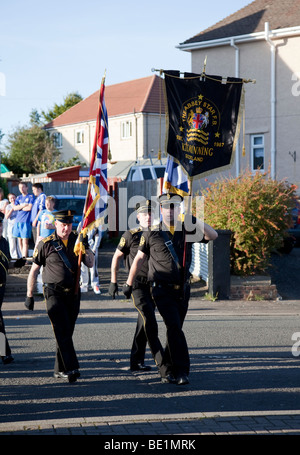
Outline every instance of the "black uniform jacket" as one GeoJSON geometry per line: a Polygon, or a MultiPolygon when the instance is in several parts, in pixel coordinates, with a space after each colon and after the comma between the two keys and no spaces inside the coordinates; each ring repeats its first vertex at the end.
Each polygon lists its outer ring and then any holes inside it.
{"type": "Polygon", "coordinates": [[[74,246],[78,235],[71,231],[66,248],[61,239],[57,235],[55,231],[54,233],[39,242],[33,254],[33,262],[40,266],[43,266],[43,282],[50,284],[57,284],[65,288],[72,288],[75,284],[78,266],[78,256],[75,255],[74,250],[74,246]],[[67,266],[64,261],[56,250],[52,240],[57,242],[59,246],[67,257],[71,267],[67,266]]]}
{"type": "MultiPolygon", "coordinates": [[[[125,263],[126,265],[127,271],[129,271],[138,250],[139,245],[142,234],[145,231],[140,227],[130,230],[126,231],[122,236],[119,243],[117,248],[124,254],[125,263]]],[[[145,261],[141,270],[138,275],[140,277],[147,277],[148,271],[148,266],[147,261],[145,261]]]]}
{"type": "Polygon", "coordinates": [[[5,238],[1,236],[0,239],[0,284],[2,284],[6,283],[6,278],[10,260],[9,246],[8,242],[5,238]]]}
{"type": "MultiPolygon", "coordinates": [[[[148,279],[152,282],[166,282],[176,284],[183,283],[183,280],[189,277],[189,270],[191,262],[192,246],[191,242],[186,243],[186,253],[185,274],[183,266],[185,243],[185,230],[184,223],[178,221],[173,235],[162,222],[158,225],[152,226],[150,230],[143,232],[141,239],[140,244],[138,249],[147,255],[148,259],[148,279]],[[173,246],[179,263],[175,261],[170,250],[173,246]],[[172,244],[171,247],[166,245],[170,240],[172,244]]],[[[207,243],[203,238],[203,234],[201,234],[200,242],[207,243]]]]}

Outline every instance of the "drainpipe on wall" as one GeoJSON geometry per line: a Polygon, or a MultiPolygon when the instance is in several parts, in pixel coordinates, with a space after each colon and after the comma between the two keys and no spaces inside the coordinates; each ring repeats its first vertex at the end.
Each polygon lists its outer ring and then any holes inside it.
{"type": "MultiPolygon", "coordinates": [[[[230,44],[235,50],[235,77],[238,78],[239,78],[239,49],[236,45],[233,38],[231,38],[231,40],[230,44]]],[[[240,159],[239,144],[239,140],[238,138],[236,145],[236,150],[235,154],[236,160],[236,176],[238,177],[240,173],[240,159]]]]}
{"type": "Polygon", "coordinates": [[[135,123],[134,128],[135,126],[135,147],[136,163],[138,160],[138,133],[137,129],[138,127],[137,122],[137,118],[135,110],[135,108],[134,107],[133,113],[135,122],[133,123],[135,123]]]}
{"type": "Polygon", "coordinates": [[[270,38],[269,24],[267,21],[265,24],[265,38],[266,42],[270,45],[271,51],[271,178],[275,180],[276,170],[276,47],[270,38]]]}

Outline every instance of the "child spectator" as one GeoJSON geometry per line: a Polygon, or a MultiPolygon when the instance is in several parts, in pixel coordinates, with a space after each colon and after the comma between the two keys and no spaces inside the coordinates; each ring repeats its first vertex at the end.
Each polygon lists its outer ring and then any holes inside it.
{"type": "Polygon", "coordinates": [[[19,248],[18,241],[18,239],[14,237],[12,233],[14,224],[16,220],[17,214],[17,212],[13,210],[13,205],[11,205],[15,202],[16,198],[16,195],[12,193],[9,193],[8,196],[9,205],[6,206],[5,215],[5,217],[7,221],[7,239],[9,243],[10,255],[12,259],[16,259],[21,257],[21,252],[19,248]]]}
{"type": "Polygon", "coordinates": [[[55,229],[53,210],[54,212],[55,198],[52,196],[47,196],[45,200],[45,204],[46,208],[40,212],[38,216],[37,231],[37,238],[36,245],[42,239],[47,237],[53,233],[55,229]]]}

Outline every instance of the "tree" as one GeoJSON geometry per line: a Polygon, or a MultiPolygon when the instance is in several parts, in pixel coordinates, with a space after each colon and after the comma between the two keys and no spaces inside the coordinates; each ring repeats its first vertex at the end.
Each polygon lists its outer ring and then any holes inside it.
{"type": "Polygon", "coordinates": [[[269,173],[258,172],[254,175],[248,170],[237,178],[219,179],[202,191],[205,205],[205,221],[216,229],[228,229],[232,231],[231,244],[231,269],[234,274],[241,275],[251,275],[257,273],[264,273],[267,269],[272,251],[281,247],[291,220],[291,211],[295,204],[296,187],[285,181],[279,181],[271,179],[269,173]]]}
{"type": "Polygon", "coordinates": [[[75,105],[83,99],[81,95],[77,92],[73,92],[65,96],[63,104],[57,105],[59,104],[55,103],[53,108],[48,111],[49,112],[42,111],[41,114],[46,122],[48,123],[50,122],[57,117],[67,110],[75,105]]]}
{"type": "Polygon", "coordinates": [[[8,135],[8,143],[6,147],[8,154],[3,156],[2,160],[8,167],[12,171],[17,174],[30,173],[42,173],[48,170],[55,168],[59,160],[60,154],[49,137],[46,131],[36,124],[31,124],[31,127],[17,127],[15,131],[8,135]]]}
{"type": "MultiPolygon", "coordinates": [[[[17,127],[8,137],[6,148],[6,154],[2,156],[2,162],[8,166],[10,170],[17,174],[30,173],[41,173],[77,164],[82,164],[77,156],[66,162],[60,160],[60,153],[47,132],[42,128],[44,119],[48,123],[62,113],[82,100],[81,95],[76,92],[67,95],[64,99],[64,103],[60,105],[55,104],[52,110],[39,112],[35,109],[31,110],[29,125],[21,127],[17,127]]],[[[0,131],[0,142],[1,140],[1,129],[0,131]]]]}

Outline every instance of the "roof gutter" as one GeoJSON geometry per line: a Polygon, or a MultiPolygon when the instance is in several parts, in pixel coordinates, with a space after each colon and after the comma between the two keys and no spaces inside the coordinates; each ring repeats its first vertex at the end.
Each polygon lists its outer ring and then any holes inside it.
{"type": "MultiPolygon", "coordinates": [[[[206,41],[201,41],[193,43],[180,44],[175,47],[183,51],[191,51],[199,49],[203,49],[212,47],[216,47],[226,45],[231,45],[232,39],[236,45],[237,44],[253,41],[266,39],[266,35],[265,31],[254,33],[229,37],[206,41]]],[[[272,32],[272,39],[277,39],[295,36],[300,36],[300,26],[292,27],[274,30],[272,32]]],[[[201,37],[198,38],[201,39],[201,37]]]]}

